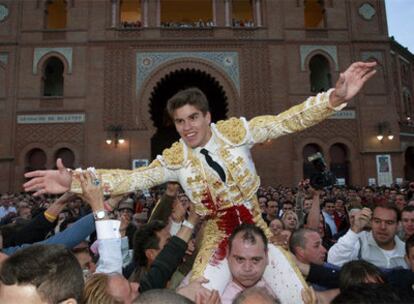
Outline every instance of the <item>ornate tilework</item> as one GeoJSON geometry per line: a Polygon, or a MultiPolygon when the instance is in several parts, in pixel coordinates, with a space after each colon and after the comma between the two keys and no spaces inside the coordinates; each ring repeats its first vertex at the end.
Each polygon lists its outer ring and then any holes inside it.
{"type": "Polygon", "coordinates": [[[0,53],[0,62],[1,62],[6,65],[8,64],[8,54],[6,53],[0,53]]]}
{"type": "Polygon", "coordinates": [[[1,22],[6,19],[6,18],[9,14],[9,9],[4,4],[0,4],[0,22],[1,22]]]}
{"type": "Polygon", "coordinates": [[[314,51],[320,50],[323,51],[329,55],[334,62],[335,64],[335,70],[338,71],[339,69],[337,54],[337,50],[336,46],[328,45],[302,45],[300,46],[301,66],[301,70],[303,71],[307,70],[305,68],[305,62],[308,55],[314,51]]]}
{"type": "Polygon", "coordinates": [[[362,4],[358,10],[360,16],[366,20],[371,20],[376,13],[376,11],[374,7],[369,3],[364,3],[363,6],[362,4]]]}
{"type": "Polygon", "coordinates": [[[239,65],[238,52],[151,52],[145,53],[137,52],[136,57],[137,61],[136,80],[137,81],[136,88],[138,95],[143,84],[150,74],[161,65],[170,61],[183,58],[193,58],[205,60],[213,64],[225,72],[232,81],[240,94],[240,84],[239,65]]]}

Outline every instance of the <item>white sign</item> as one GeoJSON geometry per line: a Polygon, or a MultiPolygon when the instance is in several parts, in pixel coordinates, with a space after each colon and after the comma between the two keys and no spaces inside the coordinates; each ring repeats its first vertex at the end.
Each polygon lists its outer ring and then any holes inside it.
{"type": "Polygon", "coordinates": [[[371,186],[376,186],[376,179],[374,178],[368,178],[368,185],[371,186]]]}
{"type": "Polygon", "coordinates": [[[355,119],[356,117],[356,115],[355,110],[344,110],[342,111],[336,112],[328,118],[331,119],[355,119]]]}
{"type": "Polygon", "coordinates": [[[340,186],[344,186],[346,185],[345,178],[337,178],[336,181],[336,185],[340,186]]]}
{"type": "Polygon", "coordinates": [[[397,183],[395,184],[402,185],[403,181],[403,178],[396,178],[395,182],[397,183]]]}
{"type": "Polygon", "coordinates": [[[27,115],[17,115],[17,124],[37,124],[60,123],[81,123],[85,122],[85,114],[81,113],[74,113],[70,114],[49,114],[27,115]]]}
{"type": "Polygon", "coordinates": [[[385,186],[390,186],[393,182],[392,171],[391,158],[389,154],[383,154],[381,155],[377,155],[376,158],[377,175],[378,181],[378,186],[387,185],[385,186]]]}

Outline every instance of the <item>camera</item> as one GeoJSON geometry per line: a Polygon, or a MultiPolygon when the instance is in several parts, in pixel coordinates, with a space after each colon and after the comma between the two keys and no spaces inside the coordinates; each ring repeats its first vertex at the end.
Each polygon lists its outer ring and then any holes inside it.
{"type": "Polygon", "coordinates": [[[336,178],[333,173],[329,171],[327,167],[324,159],[321,153],[318,152],[308,157],[308,161],[312,164],[313,168],[312,173],[310,177],[310,184],[314,189],[321,190],[321,189],[333,186],[336,182],[336,178]]]}

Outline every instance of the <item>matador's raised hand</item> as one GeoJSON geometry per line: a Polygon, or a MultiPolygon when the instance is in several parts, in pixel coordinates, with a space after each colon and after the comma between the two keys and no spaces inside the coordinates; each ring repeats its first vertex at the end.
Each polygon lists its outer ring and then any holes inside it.
{"type": "Polygon", "coordinates": [[[332,107],[336,107],[348,101],[356,95],[361,89],[365,83],[367,81],[376,73],[375,66],[378,64],[375,62],[355,62],[344,72],[340,74],[340,76],[335,86],[335,90],[330,96],[330,104],[332,107]]]}
{"type": "Polygon", "coordinates": [[[57,170],[39,170],[26,173],[25,176],[27,178],[33,178],[29,181],[23,185],[25,191],[35,191],[34,196],[42,195],[46,193],[57,194],[63,193],[69,190],[71,185],[72,177],[71,173],[67,171],[63,164],[61,159],[57,159],[56,166],[57,164],[57,170]]]}

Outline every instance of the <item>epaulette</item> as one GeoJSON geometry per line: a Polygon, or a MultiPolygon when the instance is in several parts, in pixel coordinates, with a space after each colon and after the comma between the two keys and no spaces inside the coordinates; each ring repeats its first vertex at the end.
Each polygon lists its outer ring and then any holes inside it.
{"type": "Polygon", "coordinates": [[[169,148],[165,149],[162,153],[162,157],[166,165],[171,168],[178,168],[182,166],[184,162],[184,150],[183,143],[181,142],[176,142],[169,148]]]}
{"type": "Polygon", "coordinates": [[[244,122],[241,118],[236,118],[235,117],[225,120],[218,121],[216,124],[216,127],[220,134],[222,136],[230,142],[235,145],[239,145],[243,143],[244,143],[246,136],[247,132],[245,123],[244,122]]]}

